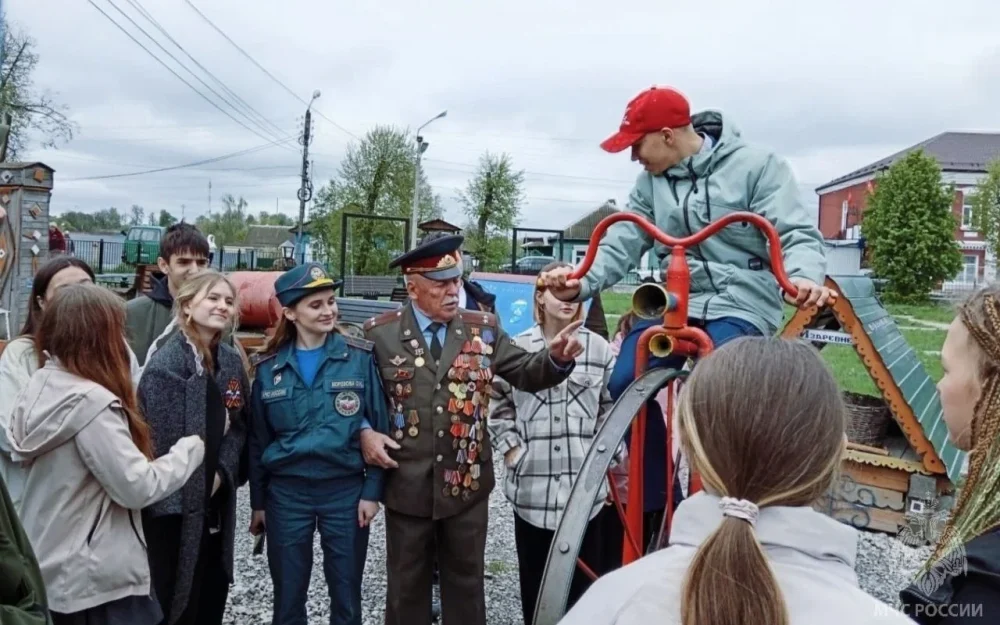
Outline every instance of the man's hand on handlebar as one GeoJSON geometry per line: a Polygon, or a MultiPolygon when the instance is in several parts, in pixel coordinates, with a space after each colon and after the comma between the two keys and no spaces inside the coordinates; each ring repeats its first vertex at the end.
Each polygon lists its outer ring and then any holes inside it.
{"type": "Polygon", "coordinates": [[[793,298],[786,293],[784,298],[788,303],[796,306],[804,310],[814,306],[822,307],[828,304],[832,304],[836,301],[837,295],[833,290],[807,279],[800,278],[791,280],[798,290],[797,297],[793,298]]]}
{"type": "Polygon", "coordinates": [[[581,289],[580,280],[568,278],[574,269],[566,267],[560,267],[555,269],[540,273],[538,280],[538,285],[543,288],[549,289],[556,298],[563,301],[571,301],[578,297],[581,289]]]}

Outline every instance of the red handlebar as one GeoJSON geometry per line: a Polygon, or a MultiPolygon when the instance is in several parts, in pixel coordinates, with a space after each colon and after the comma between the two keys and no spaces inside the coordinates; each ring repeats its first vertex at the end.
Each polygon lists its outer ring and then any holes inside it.
{"type": "Polygon", "coordinates": [[[634,213],[621,212],[609,216],[600,221],[593,232],[585,257],[581,265],[568,276],[573,279],[580,279],[588,272],[595,259],[599,243],[604,234],[612,224],[623,221],[632,221],[657,241],[668,246],[685,248],[700,243],[726,226],[736,222],[749,222],[763,232],[769,243],[769,252],[771,267],[779,285],[790,297],[795,298],[798,292],[796,287],[792,284],[785,270],[781,253],[781,243],[777,232],[771,223],[761,216],[750,212],[740,212],[732,213],[710,224],[692,235],[682,238],[676,238],[666,234],[646,219],[634,213]]]}

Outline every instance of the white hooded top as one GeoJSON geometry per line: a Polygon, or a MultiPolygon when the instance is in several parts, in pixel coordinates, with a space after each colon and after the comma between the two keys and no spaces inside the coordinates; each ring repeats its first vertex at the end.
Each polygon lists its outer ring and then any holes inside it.
{"type": "MultiPolygon", "coordinates": [[[[762,508],[754,529],[774,572],[788,611],[790,625],[914,625],[909,618],[860,589],[855,571],[858,531],[808,507],[776,507],[762,508]]],[[[600,578],[562,619],[559,625],[679,625],[681,621],[681,593],[685,574],[698,548],[721,523],[720,498],[702,491],[683,501],[674,514],[669,547],[651,554],[625,567],[600,578]]]]}

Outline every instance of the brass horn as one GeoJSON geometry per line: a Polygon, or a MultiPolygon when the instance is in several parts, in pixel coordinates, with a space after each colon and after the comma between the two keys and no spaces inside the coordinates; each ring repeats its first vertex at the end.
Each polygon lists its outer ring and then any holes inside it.
{"type": "Polygon", "coordinates": [[[673,307],[675,299],[662,285],[652,283],[645,283],[638,286],[632,294],[632,310],[638,317],[646,319],[657,319],[662,318],[669,308],[673,307]]]}
{"type": "Polygon", "coordinates": [[[675,343],[674,338],[666,334],[656,334],[649,340],[649,351],[652,356],[662,358],[670,355],[674,351],[675,343]]]}

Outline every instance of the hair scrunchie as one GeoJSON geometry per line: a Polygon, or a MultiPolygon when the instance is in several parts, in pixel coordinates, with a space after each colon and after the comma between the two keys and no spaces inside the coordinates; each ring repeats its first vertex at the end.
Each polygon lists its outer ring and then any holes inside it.
{"type": "Polygon", "coordinates": [[[723,516],[742,519],[748,522],[751,526],[755,526],[759,515],[759,509],[757,505],[745,499],[738,499],[731,497],[722,497],[719,504],[722,511],[723,516]]]}

